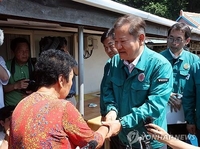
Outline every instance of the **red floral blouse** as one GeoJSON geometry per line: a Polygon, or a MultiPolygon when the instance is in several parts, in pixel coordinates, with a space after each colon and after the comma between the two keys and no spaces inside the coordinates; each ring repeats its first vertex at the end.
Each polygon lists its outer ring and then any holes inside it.
{"type": "Polygon", "coordinates": [[[98,133],[91,130],[76,108],[69,102],[63,99],[63,100],[56,99],[53,97],[35,92],[29,96],[25,98],[18,104],[13,113],[11,123],[9,146],[10,149],[24,149],[22,148],[31,149],[75,149],[77,146],[82,147],[86,145],[89,141],[94,140],[98,141],[98,146],[103,145],[103,140],[102,136],[98,133]]]}

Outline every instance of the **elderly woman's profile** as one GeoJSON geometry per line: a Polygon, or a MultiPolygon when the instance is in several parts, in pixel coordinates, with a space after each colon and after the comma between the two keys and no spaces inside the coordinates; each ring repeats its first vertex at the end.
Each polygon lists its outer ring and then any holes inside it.
{"type": "Polygon", "coordinates": [[[29,149],[39,149],[43,148],[48,149],[52,148],[55,149],[75,149],[77,146],[82,147],[86,146],[88,142],[94,140],[98,142],[97,148],[99,148],[103,143],[108,132],[108,127],[102,126],[95,132],[90,129],[87,124],[78,111],[69,101],[63,100],[68,94],[72,84],[73,72],[72,68],[77,64],[72,57],[64,52],[59,50],[51,49],[46,51],[42,52],[35,65],[35,76],[38,87],[37,91],[28,96],[21,101],[16,107],[13,113],[11,123],[10,137],[9,146],[10,149],[20,149],[24,148],[29,149]]]}

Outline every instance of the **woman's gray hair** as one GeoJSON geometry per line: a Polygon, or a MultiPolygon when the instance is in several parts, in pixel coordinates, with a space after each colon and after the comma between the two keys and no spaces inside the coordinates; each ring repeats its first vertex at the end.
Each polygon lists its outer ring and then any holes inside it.
{"type": "Polygon", "coordinates": [[[0,47],[3,43],[4,39],[4,35],[3,30],[0,29],[0,47]]]}

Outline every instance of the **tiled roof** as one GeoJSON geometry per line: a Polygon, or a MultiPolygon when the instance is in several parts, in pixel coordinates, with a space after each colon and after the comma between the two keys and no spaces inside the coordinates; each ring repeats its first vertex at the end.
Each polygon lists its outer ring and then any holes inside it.
{"type": "Polygon", "coordinates": [[[182,9],[180,12],[180,17],[176,20],[178,21],[182,19],[187,20],[188,21],[196,27],[200,29],[200,13],[188,12],[184,12],[182,9]]]}

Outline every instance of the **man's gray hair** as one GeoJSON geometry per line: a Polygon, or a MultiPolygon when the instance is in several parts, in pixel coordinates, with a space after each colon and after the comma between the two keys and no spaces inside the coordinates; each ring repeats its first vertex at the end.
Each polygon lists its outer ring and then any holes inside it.
{"type": "Polygon", "coordinates": [[[4,39],[4,35],[3,30],[0,29],[0,47],[3,43],[4,39]]]}

